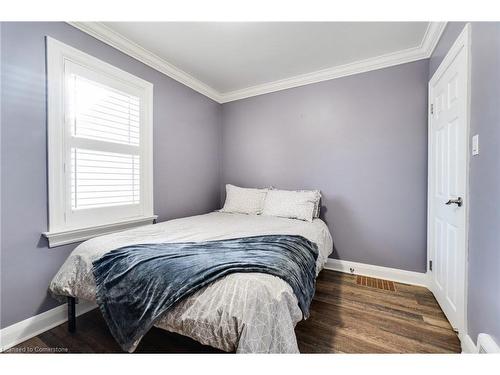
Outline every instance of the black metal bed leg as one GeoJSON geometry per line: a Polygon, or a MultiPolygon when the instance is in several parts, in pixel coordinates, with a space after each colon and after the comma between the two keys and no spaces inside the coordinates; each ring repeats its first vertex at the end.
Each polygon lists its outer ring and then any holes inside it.
{"type": "Polygon", "coordinates": [[[76,330],[76,299],[73,297],[69,297],[67,298],[68,312],[68,331],[73,334],[76,330]]]}

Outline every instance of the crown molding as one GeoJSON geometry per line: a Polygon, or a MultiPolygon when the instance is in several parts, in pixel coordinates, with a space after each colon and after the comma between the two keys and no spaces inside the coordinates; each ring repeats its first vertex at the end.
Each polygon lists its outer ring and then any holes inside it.
{"type": "Polygon", "coordinates": [[[220,93],[209,86],[180,69],[176,67],[160,57],[128,39],[100,22],[67,22],[67,23],[84,32],[126,54],[160,72],[181,83],[206,96],[217,102],[221,102],[220,93]]]}
{"type": "Polygon", "coordinates": [[[222,94],[222,103],[233,101],[292,88],[357,74],[389,67],[428,58],[430,57],[446,25],[446,22],[430,22],[419,46],[375,57],[351,63],[304,74],[284,79],[222,94]]]}
{"type": "Polygon", "coordinates": [[[446,27],[447,22],[429,22],[427,29],[420,46],[421,49],[426,52],[428,58],[430,58],[440,39],[446,27]]]}
{"type": "Polygon", "coordinates": [[[99,22],[68,22],[69,24],[111,46],[151,67],[219,103],[224,103],[310,84],[384,68],[429,58],[434,50],[446,26],[446,22],[430,22],[419,46],[347,64],[300,75],[225,93],[221,93],[149,51],[133,42],[115,31],[99,22]]]}

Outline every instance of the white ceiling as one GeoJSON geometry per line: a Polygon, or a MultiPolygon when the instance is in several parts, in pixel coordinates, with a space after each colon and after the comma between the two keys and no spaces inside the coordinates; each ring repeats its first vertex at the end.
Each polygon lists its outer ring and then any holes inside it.
{"type": "Polygon", "coordinates": [[[220,103],[227,102],[244,98],[410,62],[430,57],[445,27],[446,22],[217,22],[68,22],[73,26],[85,32],[220,103]]]}
{"type": "Polygon", "coordinates": [[[203,22],[106,22],[106,26],[170,63],[219,92],[225,93],[341,65],[420,46],[429,23],[425,22],[271,22],[240,23],[203,22]]]}

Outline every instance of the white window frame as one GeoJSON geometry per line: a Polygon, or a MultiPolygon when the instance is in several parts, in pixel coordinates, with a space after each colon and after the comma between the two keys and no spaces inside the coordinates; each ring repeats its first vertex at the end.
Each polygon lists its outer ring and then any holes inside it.
{"type": "MultiPolygon", "coordinates": [[[[48,238],[50,247],[82,241],[100,235],[151,223],[157,218],[153,211],[153,84],[126,72],[50,37],[46,37],[47,47],[48,151],[48,188],[49,210],[49,231],[42,234],[48,238]],[[71,71],[77,71],[101,83],[105,82],[113,87],[130,93],[140,98],[140,148],[139,146],[141,180],[139,205],[130,210],[124,210],[122,206],[89,209],[82,215],[75,215],[71,207],[69,143],[70,131],[66,119],[68,115],[65,93],[66,74],[71,71]]],[[[116,144],[116,151],[130,146],[116,144]]],[[[108,148],[102,151],[114,151],[108,148]]]]}

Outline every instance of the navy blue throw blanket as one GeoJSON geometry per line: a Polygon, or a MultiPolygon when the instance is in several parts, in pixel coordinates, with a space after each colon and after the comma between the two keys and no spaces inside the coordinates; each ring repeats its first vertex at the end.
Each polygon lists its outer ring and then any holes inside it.
{"type": "Polygon", "coordinates": [[[117,341],[125,351],[133,350],[135,342],[140,339],[169,308],[182,299],[192,294],[212,282],[228,274],[244,272],[264,273],[280,277],[291,286],[298,300],[298,304],[305,318],[309,316],[309,307],[314,293],[315,283],[315,264],[318,254],[317,245],[301,236],[285,235],[266,235],[217,241],[177,243],[143,244],[124,247],[111,251],[92,263],[96,284],[96,296],[97,302],[111,332],[117,341]]]}

